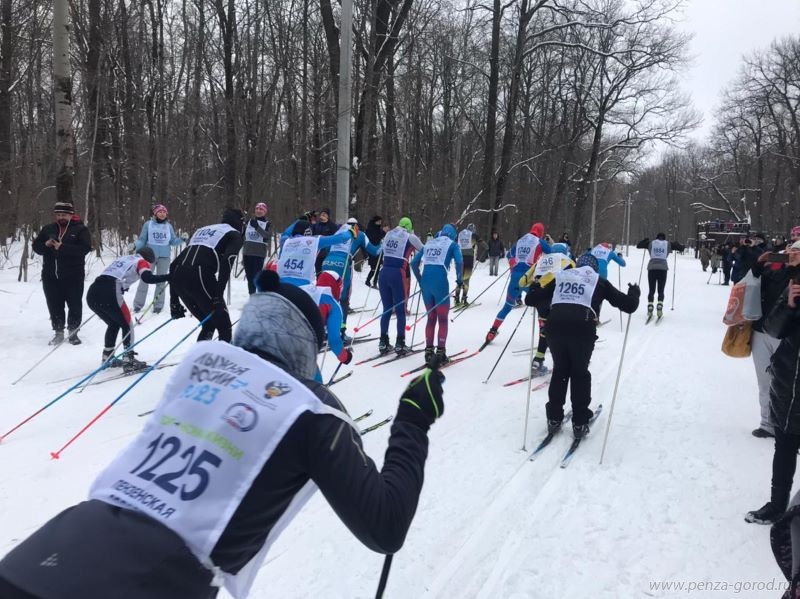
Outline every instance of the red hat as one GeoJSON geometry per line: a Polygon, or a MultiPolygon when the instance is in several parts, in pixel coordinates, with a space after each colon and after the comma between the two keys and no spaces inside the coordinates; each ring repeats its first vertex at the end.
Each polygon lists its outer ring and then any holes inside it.
{"type": "Polygon", "coordinates": [[[544,237],[545,230],[544,225],[538,222],[533,224],[531,228],[530,233],[540,238],[544,237]]]}
{"type": "Polygon", "coordinates": [[[153,207],[152,213],[155,215],[158,212],[162,210],[168,213],[168,211],[165,205],[162,204],[158,204],[153,207]]]}
{"type": "Polygon", "coordinates": [[[796,226],[792,228],[790,234],[792,236],[800,236],[800,226],[796,226]]]}
{"type": "Polygon", "coordinates": [[[322,271],[317,278],[317,285],[320,287],[329,287],[334,297],[337,301],[340,299],[341,289],[341,278],[338,273],[331,271],[322,271]]]}
{"type": "Polygon", "coordinates": [[[262,208],[266,211],[268,210],[266,203],[260,202],[255,205],[255,209],[262,208]]]}

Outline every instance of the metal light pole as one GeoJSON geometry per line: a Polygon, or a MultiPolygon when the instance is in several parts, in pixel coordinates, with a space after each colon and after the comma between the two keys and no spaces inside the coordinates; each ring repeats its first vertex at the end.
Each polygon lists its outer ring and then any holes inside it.
{"type": "Polygon", "coordinates": [[[338,109],[337,138],[337,184],[335,218],[336,222],[343,223],[349,218],[350,146],[351,112],[352,112],[351,97],[352,36],[352,26],[353,4],[352,0],[342,0],[339,74],[338,97],[339,104],[338,109]]]}
{"type": "Polygon", "coordinates": [[[634,192],[629,192],[627,202],[627,214],[626,237],[626,257],[630,256],[629,255],[630,239],[630,227],[631,217],[632,199],[632,195],[638,194],[640,192],[638,190],[634,192]]]}

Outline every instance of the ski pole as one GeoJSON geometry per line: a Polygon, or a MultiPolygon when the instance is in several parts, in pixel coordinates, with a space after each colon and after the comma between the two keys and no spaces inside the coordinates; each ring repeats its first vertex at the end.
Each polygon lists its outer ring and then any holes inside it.
{"type": "Polygon", "coordinates": [[[135,320],[136,324],[140,324],[144,318],[149,312],[151,310],[158,299],[163,294],[167,287],[168,283],[163,283],[163,287],[154,295],[153,299],[150,303],[141,314],[135,320]]]}
{"type": "MultiPolygon", "coordinates": [[[[54,352],[67,341],[67,337],[66,337],[51,349],[39,360],[31,366],[31,367],[15,380],[10,385],[14,385],[20,381],[54,352]]],[[[72,332],[75,334],[80,331],[83,326],[97,315],[94,313],[90,316],[72,332]]]]}
{"type": "Polygon", "coordinates": [[[674,253],[673,275],[672,296],[672,300],[671,311],[674,311],[675,299],[675,287],[677,267],[677,253],[678,252],[674,253]]]}
{"type": "Polygon", "coordinates": [[[376,592],[376,599],[382,599],[388,579],[389,574],[393,557],[393,554],[387,554],[384,561],[378,586],[376,592]]]}
{"type": "Polygon", "coordinates": [[[435,310],[437,309],[437,307],[450,299],[454,292],[451,292],[441,300],[435,304],[420,317],[411,324],[406,326],[406,331],[410,330],[414,327],[422,320],[435,310]]]}
{"type": "MultiPolygon", "coordinates": [[[[528,380],[525,418],[523,442],[522,450],[527,451],[526,447],[528,426],[532,381],[533,377],[531,375],[528,380]]],[[[534,308],[534,318],[532,323],[530,355],[530,363],[532,363],[534,351],[535,331],[537,319],[536,318],[536,311],[534,308]]]]}
{"type": "MultiPolygon", "coordinates": [[[[510,279],[511,273],[510,275],[511,268],[509,268],[507,272],[509,273],[509,275],[506,279],[502,292],[498,299],[497,305],[499,306],[500,305],[503,298],[506,294],[506,289],[510,281],[510,279]]],[[[499,280],[499,276],[498,279],[496,280],[499,280]]]]}
{"type": "Polygon", "coordinates": [[[612,420],[613,414],[619,383],[626,347],[626,346],[631,319],[631,314],[629,314],[624,337],[623,344],[620,356],[620,360],[615,384],[612,399],[606,430],[599,463],[602,465],[607,443],[612,420]]]}
{"type": "MultiPolygon", "coordinates": [[[[622,266],[618,265],[618,289],[622,290],[621,289],[621,270],[622,266]]],[[[620,308],[619,312],[620,324],[620,330],[622,333],[623,329],[623,322],[622,311],[620,308]]]]}
{"type": "Polygon", "coordinates": [[[641,286],[641,282],[644,264],[646,255],[647,255],[647,251],[644,251],[642,255],[642,261],[641,263],[639,276],[637,284],[641,286]]]}
{"type": "Polygon", "coordinates": [[[483,381],[483,384],[487,384],[489,380],[503,356],[527,312],[528,306],[526,305],[521,317],[511,334],[502,351],[486,379],[483,381]]]}
{"type": "MultiPolygon", "coordinates": [[[[489,285],[479,294],[462,309],[459,312],[455,317],[451,319],[451,322],[455,321],[463,312],[473,304],[487,291],[495,284],[500,280],[503,275],[510,272],[510,268],[497,278],[489,285]]],[[[503,296],[505,293],[505,287],[504,290],[503,296]]]]}
{"type": "Polygon", "coordinates": [[[336,368],[330,378],[328,382],[325,386],[327,387],[331,385],[331,384],[334,380],[340,369],[343,364],[343,362],[339,362],[338,366],[336,368]]]}
{"type": "MultiPolygon", "coordinates": [[[[413,295],[408,298],[401,301],[385,310],[380,314],[376,316],[368,321],[363,325],[359,327],[354,327],[354,332],[358,332],[373,322],[381,318],[385,314],[392,311],[392,310],[406,301],[412,297],[413,295]]],[[[421,293],[421,290],[413,294],[415,295],[421,293]]]]}
{"type": "Polygon", "coordinates": [[[710,284],[710,280],[713,276],[714,272],[713,271],[713,269],[709,276],[707,280],[707,285],[710,284]]]}
{"type": "Polygon", "coordinates": [[[137,385],[148,375],[155,370],[158,365],[180,345],[193,334],[194,329],[202,326],[212,316],[213,312],[208,315],[174,345],[160,358],[153,364],[143,371],[141,375],[134,381],[119,395],[93,418],[77,433],[71,438],[58,450],[50,453],[52,459],[59,459],[61,453],[75,441],[117,403],[132,389],[137,385]]]}
{"type": "MultiPolygon", "coordinates": [[[[94,377],[97,373],[104,369],[116,356],[112,356],[98,368],[90,373],[86,376],[63,392],[54,399],[16,425],[0,437],[0,444],[7,437],[28,422],[33,419],[41,413],[87,381],[94,377]]],[[[133,344],[129,349],[140,343],[173,320],[171,319],[161,325],[150,334],[133,344]]]]}
{"type": "MultiPolygon", "coordinates": [[[[377,277],[380,269],[380,265],[383,255],[383,249],[381,248],[376,265],[374,278],[375,278],[374,282],[377,286],[377,277]]],[[[365,299],[364,306],[365,308],[368,304],[369,299],[372,289],[373,289],[372,285],[368,285],[368,292],[365,299]]],[[[360,324],[363,318],[364,312],[363,310],[359,315],[359,318],[353,331],[357,331],[360,324]]],[[[380,300],[376,306],[375,310],[377,310],[377,306],[380,305],[380,300]]]]}
{"type": "MultiPolygon", "coordinates": [[[[415,309],[414,316],[416,317],[418,313],[419,306],[421,299],[421,293],[419,293],[417,297],[417,301],[415,309]]],[[[411,343],[410,347],[413,347],[416,330],[416,328],[415,327],[412,333],[411,343]]]]}

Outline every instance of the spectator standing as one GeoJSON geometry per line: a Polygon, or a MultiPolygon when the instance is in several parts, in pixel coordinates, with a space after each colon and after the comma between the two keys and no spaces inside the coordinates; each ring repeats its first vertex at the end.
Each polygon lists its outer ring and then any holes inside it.
{"type": "Polygon", "coordinates": [[[64,341],[64,330],[65,324],[69,331],[69,342],[74,345],[82,343],[76,333],[82,321],[82,306],[85,272],[85,256],[92,250],[90,232],[75,212],[72,204],[57,201],[54,207],[54,222],[44,226],[33,243],[33,251],[43,256],[42,282],[54,335],[49,345],[57,345],[64,341]],[[65,305],[68,309],[68,315],[65,314],[65,305]]]}
{"type": "MultiPolygon", "coordinates": [[[[371,218],[366,227],[365,234],[371,244],[378,246],[384,238],[387,232],[383,229],[382,217],[376,215],[371,218]]],[[[378,288],[379,273],[380,273],[383,256],[382,252],[376,256],[367,255],[367,261],[370,267],[370,270],[367,276],[366,285],[374,288],[378,288]]]]}
{"type": "Polygon", "coordinates": [[[248,291],[251,296],[255,291],[255,279],[262,269],[269,250],[269,242],[271,234],[271,223],[267,219],[268,208],[265,203],[261,202],[256,205],[254,210],[255,216],[248,221],[245,231],[242,254],[243,258],[243,264],[247,281],[248,291]]]}
{"type": "Polygon", "coordinates": [[[490,276],[497,276],[498,272],[499,260],[505,253],[504,245],[497,231],[493,230],[491,234],[491,237],[488,243],[488,253],[490,264],[490,276]]]}
{"type": "MultiPolygon", "coordinates": [[[[152,217],[144,223],[139,236],[134,245],[134,251],[138,252],[146,247],[150,247],[153,251],[155,258],[153,275],[159,276],[169,274],[170,258],[170,247],[182,245],[183,241],[176,233],[172,225],[168,220],[168,211],[165,205],[159,204],[152,209],[152,217]]],[[[143,308],[146,302],[148,291],[148,283],[141,279],[137,288],[133,303],[134,314],[140,312],[143,308]]],[[[162,311],[165,301],[165,291],[166,283],[162,282],[156,285],[153,303],[153,311],[156,315],[162,311]]]]}

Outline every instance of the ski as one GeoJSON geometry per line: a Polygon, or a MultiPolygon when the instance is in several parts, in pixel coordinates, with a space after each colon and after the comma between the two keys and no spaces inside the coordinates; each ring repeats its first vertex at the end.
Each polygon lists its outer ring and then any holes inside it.
{"type": "Polygon", "coordinates": [[[452,311],[455,312],[459,312],[467,309],[472,307],[481,305],[480,301],[479,303],[474,303],[460,304],[454,307],[452,311]]]}
{"type": "Polygon", "coordinates": [[[328,388],[348,378],[353,375],[351,374],[355,371],[351,370],[349,371],[343,375],[331,381],[327,386],[328,388]]]}
{"type": "Polygon", "coordinates": [[[653,314],[651,313],[649,313],[646,319],[645,325],[650,323],[653,317],[653,314]]]}
{"type": "MultiPolygon", "coordinates": [[[[345,347],[351,347],[351,346],[370,341],[377,338],[369,334],[366,335],[358,336],[354,338],[349,344],[345,343],[345,347]]],[[[318,353],[323,353],[329,349],[327,342],[323,347],[318,353]]]]}
{"type": "Polygon", "coordinates": [[[353,422],[358,422],[372,415],[373,411],[372,409],[369,410],[353,419],[353,422]]]}
{"type": "Polygon", "coordinates": [[[394,350],[389,350],[387,351],[358,361],[353,365],[359,365],[363,364],[383,358],[385,358],[391,354],[394,350]]]}
{"type": "Polygon", "coordinates": [[[154,370],[176,366],[178,363],[168,363],[164,364],[160,364],[156,366],[150,366],[131,372],[126,373],[124,372],[99,380],[92,380],[81,386],[84,387],[101,384],[144,373],[154,370]]]}
{"type": "MultiPolygon", "coordinates": [[[[557,431],[553,432],[548,432],[545,436],[529,456],[529,461],[533,461],[537,458],[544,448],[548,446],[555,436],[561,429],[557,431]]],[[[569,421],[571,414],[571,410],[566,413],[562,419],[562,427],[563,423],[569,421]]]]}
{"type": "Polygon", "coordinates": [[[363,436],[370,432],[375,430],[387,424],[391,421],[393,417],[389,416],[383,420],[366,428],[361,430],[360,433],[363,436]]]}
{"type": "Polygon", "coordinates": [[[597,325],[598,328],[603,326],[611,322],[611,319],[606,319],[608,320],[602,321],[597,325]]]}
{"type": "MultiPolygon", "coordinates": [[[[428,367],[427,363],[420,366],[401,374],[400,376],[403,377],[410,375],[414,373],[422,370],[428,367]]],[[[463,354],[467,352],[467,350],[463,350],[451,355],[450,358],[463,354]]],[[[441,369],[448,364],[440,367],[441,369]]],[[[447,363],[449,364],[453,361],[452,361],[447,363]]]]}
{"type": "MultiPolygon", "coordinates": [[[[566,468],[569,464],[577,449],[585,437],[581,437],[581,438],[573,440],[569,448],[561,460],[560,468],[566,468]]],[[[589,424],[593,423],[598,417],[602,411],[602,403],[597,408],[589,422],[589,424]]]]}
{"type": "Polygon", "coordinates": [[[528,349],[522,349],[514,350],[513,349],[512,354],[519,355],[528,354],[531,352],[531,348],[526,348],[528,349]]]}
{"type": "Polygon", "coordinates": [[[424,352],[424,349],[418,349],[416,350],[412,350],[401,355],[397,355],[385,360],[372,365],[373,368],[380,366],[420,353],[424,352]]]}
{"type": "MultiPolygon", "coordinates": [[[[512,386],[526,382],[530,380],[530,376],[526,376],[503,384],[502,387],[508,387],[512,386]]],[[[531,392],[541,389],[549,385],[550,381],[550,373],[547,373],[546,380],[542,381],[542,382],[535,385],[531,388],[531,392]]]]}
{"type": "Polygon", "coordinates": [[[480,350],[476,350],[476,351],[472,353],[462,357],[455,359],[456,360],[450,359],[446,364],[439,366],[439,370],[446,368],[475,356],[477,356],[480,352],[480,350]]]}

